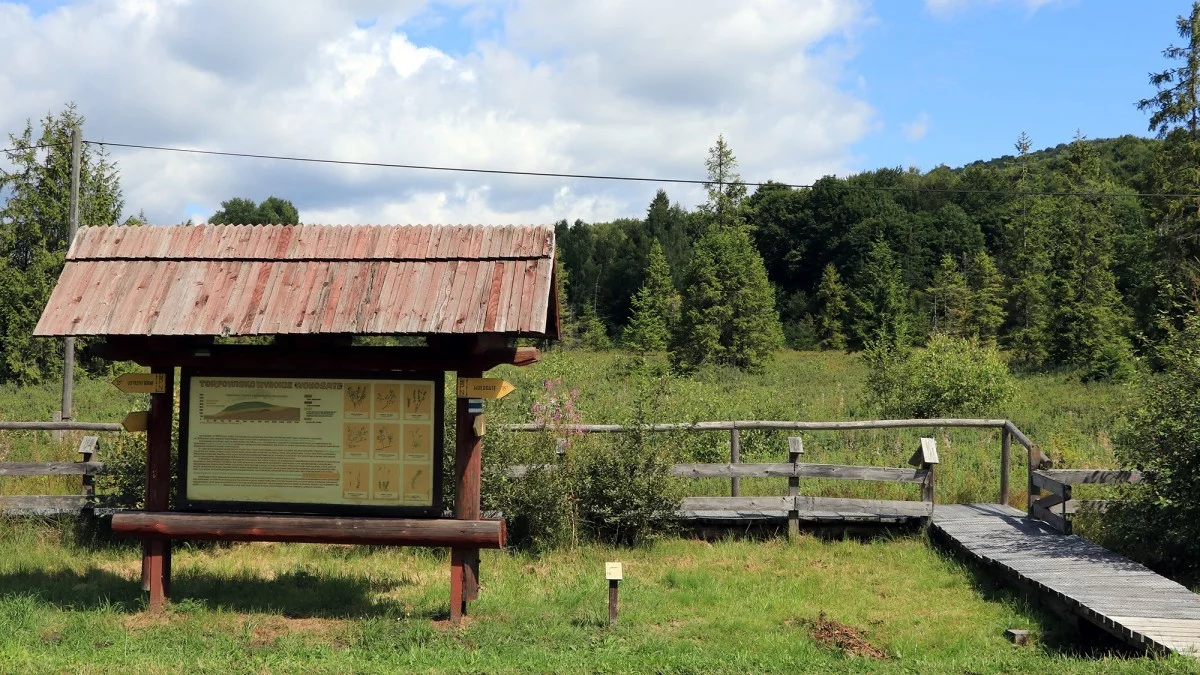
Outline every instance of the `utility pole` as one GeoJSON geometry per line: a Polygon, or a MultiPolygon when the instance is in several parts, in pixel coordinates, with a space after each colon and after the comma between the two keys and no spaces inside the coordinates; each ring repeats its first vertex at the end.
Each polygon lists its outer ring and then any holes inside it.
{"type": "MultiPolygon", "coordinates": [[[[81,150],[81,130],[77,124],[71,130],[70,182],[69,213],[68,220],[67,251],[69,251],[79,225],[79,193],[81,150]]],[[[61,420],[70,422],[73,418],[73,388],[75,356],[75,339],[67,336],[64,340],[64,366],[61,409],[61,420]]]]}

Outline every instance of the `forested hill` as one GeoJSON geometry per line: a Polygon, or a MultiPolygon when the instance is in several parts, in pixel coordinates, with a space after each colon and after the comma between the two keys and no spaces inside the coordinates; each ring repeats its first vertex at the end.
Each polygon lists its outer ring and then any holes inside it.
{"type": "MultiPolygon", "coordinates": [[[[797,348],[838,347],[861,348],[883,315],[894,315],[917,344],[936,329],[996,339],[1020,359],[1037,363],[1079,365],[1102,374],[1163,335],[1162,318],[1177,300],[1157,264],[1151,212],[1163,205],[1126,195],[1146,191],[1158,141],[1124,135],[1115,139],[1077,140],[1047,149],[978,162],[956,169],[940,166],[927,172],[886,168],[842,178],[825,177],[808,190],[768,184],[748,195],[738,207],[765,265],[789,346],[797,348]]],[[[675,283],[682,289],[693,242],[704,229],[704,215],[675,204],[660,190],[642,218],[602,223],[558,223],[559,255],[568,280],[567,299],[578,322],[577,338],[597,347],[620,339],[631,317],[631,299],[644,281],[651,242],[660,240],[675,283]]]]}
{"type": "MultiPolygon", "coordinates": [[[[1093,148],[1104,170],[1110,172],[1117,182],[1142,191],[1146,191],[1149,170],[1154,159],[1154,152],[1162,141],[1130,135],[1114,138],[1085,140],[1093,148]]],[[[1065,169],[1070,144],[1062,143],[1053,147],[1031,152],[1025,156],[1031,164],[1044,165],[1050,170],[1061,171],[1065,169]]],[[[1003,169],[1013,167],[1019,158],[1013,155],[1006,155],[989,160],[977,160],[962,168],[982,168],[1003,169]]]]}

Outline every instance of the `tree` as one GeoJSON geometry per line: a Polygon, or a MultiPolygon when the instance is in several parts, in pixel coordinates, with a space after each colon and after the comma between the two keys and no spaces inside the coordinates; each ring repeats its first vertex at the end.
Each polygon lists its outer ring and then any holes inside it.
{"type": "Polygon", "coordinates": [[[817,294],[817,301],[821,307],[817,325],[819,344],[822,349],[839,350],[845,349],[847,345],[844,322],[848,311],[845,288],[835,266],[831,263],[825,266],[817,294]]]}
{"type": "Polygon", "coordinates": [[[214,224],[241,224],[248,225],[271,224],[300,224],[298,210],[290,201],[271,196],[257,204],[250,199],[236,197],[222,202],[221,207],[210,217],[208,222],[214,224]]]}
{"type": "Polygon", "coordinates": [[[1017,202],[1011,205],[1003,233],[1005,258],[1011,285],[1008,290],[1009,323],[1008,346],[1020,360],[1037,364],[1046,358],[1047,325],[1049,312],[1048,293],[1050,261],[1046,210],[1049,204],[1042,198],[1030,197],[1027,193],[1037,187],[1031,169],[1028,155],[1032,143],[1026,133],[1022,131],[1015,144],[1018,154],[1013,186],[1020,195],[1017,202]]]}
{"type": "Polygon", "coordinates": [[[660,243],[656,239],[651,248],[645,282],[632,301],[634,313],[625,335],[627,343],[636,350],[643,352],[665,350],[669,344],[670,332],[678,318],[680,299],[671,280],[671,271],[660,243]]]}
{"type": "Polygon", "coordinates": [[[671,347],[672,363],[685,372],[705,363],[727,364],[745,370],[757,370],[783,342],[783,335],[775,305],[774,290],[767,279],[761,258],[754,248],[745,227],[713,228],[696,243],[685,280],[686,290],[683,296],[678,330],[674,331],[671,347]]]}
{"type": "Polygon", "coordinates": [[[775,301],[775,290],[768,280],[762,257],[754,246],[740,211],[746,190],[735,170],[738,162],[723,138],[719,137],[706,162],[708,173],[708,202],[700,207],[706,221],[706,229],[695,243],[686,274],[679,325],[672,337],[671,354],[674,365],[685,372],[708,362],[732,365],[745,370],[758,369],[783,342],[783,334],[775,301]]]}
{"type": "MultiPolygon", "coordinates": [[[[15,149],[5,154],[15,170],[0,173],[0,192],[9,195],[0,211],[0,381],[34,382],[61,368],[61,348],[55,341],[32,339],[32,331],[62,269],[67,244],[70,185],[70,131],[85,122],[72,103],[57,115],[49,114],[41,121],[41,132],[35,137],[32,121],[27,121],[23,132],[9,135],[9,145],[15,149]]],[[[124,205],[117,169],[105,152],[86,144],[81,149],[80,180],[80,223],[84,225],[117,225],[124,205]]]]}
{"type": "Polygon", "coordinates": [[[1050,299],[1052,309],[1048,344],[1051,358],[1057,362],[1087,367],[1089,376],[1102,378],[1123,377],[1131,374],[1131,353],[1125,334],[1128,323],[1127,315],[1116,287],[1116,280],[1113,271],[1113,244],[1117,228],[1112,212],[1112,200],[1088,195],[1116,191],[1115,186],[1103,179],[1098,159],[1080,133],[1070,147],[1062,191],[1070,193],[1055,200],[1052,212],[1050,299]]]}
{"type": "Polygon", "coordinates": [[[959,337],[967,337],[970,333],[971,294],[965,278],[952,256],[945,254],[942,259],[926,292],[932,304],[932,327],[934,332],[943,332],[949,335],[959,337]]]}
{"type": "MultiPolygon", "coordinates": [[[[1182,64],[1150,76],[1150,82],[1158,90],[1156,95],[1138,102],[1138,109],[1151,112],[1149,129],[1165,140],[1157,153],[1151,182],[1154,192],[1177,195],[1190,195],[1200,192],[1200,104],[1200,2],[1193,2],[1190,15],[1176,17],[1176,27],[1185,44],[1181,46],[1172,45],[1163,51],[1163,57],[1182,64]]],[[[1157,253],[1167,268],[1162,291],[1173,295],[1181,291],[1180,303],[1191,305],[1191,311],[1200,310],[1200,212],[1194,198],[1177,196],[1164,198],[1151,205],[1153,218],[1158,222],[1157,253]]],[[[1183,306],[1170,309],[1177,316],[1187,311],[1183,306]]]]}
{"type": "Polygon", "coordinates": [[[1003,279],[992,258],[986,251],[980,250],[973,259],[967,276],[967,280],[971,295],[970,323],[973,331],[985,345],[994,345],[1000,328],[1004,320],[1003,297],[1003,279]]]}
{"type": "Polygon", "coordinates": [[[742,204],[747,195],[747,189],[737,171],[738,162],[723,136],[719,135],[715,145],[709,149],[709,154],[705,162],[708,178],[704,185],[708,198],[707,202],[699,207],[701,211],[709,216],[714,223],[721,226],[731,226],[744,223],[741,214],[742,204]]]}
{"type": "Polygon", "coordinates": [[[1196,500],[1196,486],[1200,484],[1200,396],[1195,395],[1200,389],[1200,318],[1193,316],[1184,321],[1184,329],[1171,332],[1159,355],[1165,371],[1143,385],[1140,404],[1132,411],[1130,420],[1116,439],[1116,452],[1126,465],[1144,472],[1145,480],[1142,485],[1132,487],[1129,501],[1121,502],[1106,521],[1121,548],[1130,551],[1147,564],[1183,577],[1194,583],[1200,579],[1200,500],[1196,500]]]}
{"type": "Polygon", "coordinates": [[[909,290],[904,284],[901,270],[890,247],[880,239],[871,245],[856,275],[852,296],[855,307],[855,332],[860,343],[867,348],[894,351],[906,348],[911,345],[912,319],[908,300],[909,290]]]}

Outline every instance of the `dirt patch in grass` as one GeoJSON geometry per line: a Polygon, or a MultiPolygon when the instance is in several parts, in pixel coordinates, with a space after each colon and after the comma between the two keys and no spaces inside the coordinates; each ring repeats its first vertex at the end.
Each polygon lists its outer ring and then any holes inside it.
{"type": "Polygon", "coordinates": [[[250,647],[262,647],[271,645],[281,637],[292,634],[300,634],[310,643],[317,642],[329,644],[336,642],[332,639],[343,631],[347,621],[321,618],[291,618],[280,616],[267,616],[263,617],[241,617],[240,622],[241,628],[249,627],[252,637],[250,647]]]}
{"type": "Polygon", "coordinates": [[[849,655],[866,657],[881,660],[888,659],[887,654],[869,642],[858,628],[828,618],[822,610],[817,619],[800,619],[795,622],[805,627],[813,640],[825,648],[837,649],[849,655]]]}

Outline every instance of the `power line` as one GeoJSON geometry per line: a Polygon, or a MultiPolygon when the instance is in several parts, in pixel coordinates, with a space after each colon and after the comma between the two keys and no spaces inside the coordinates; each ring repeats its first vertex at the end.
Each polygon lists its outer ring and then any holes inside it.
{"type": "Polygon", "coordinates": [[[50,143],[32,146],[28,146],[14,147],[0,150],[0,153],[9,154],[17,152],[63,146],[69,146],[71,141],[66,141],[64,142],[60,142],[50,143]]]}
{"type": "MultiPolygon", "coordinates": [[[[708,180],[692,179],[630,176],[599,174],[583,174],[441,166],[337,159],[208,150],[127,143],[92,141],[83,142],[92,145],[214,156],[259,159],[320,164],[479,174],[596,180],[703,185],[711,184],[708,180]]],[[[1157,197],[1166,198],[1200,198],[1200,194],[1186,193],[1150,193],[1132,192],[1110,193],[1072,191],[1033,191],[956,188],[935,188],[888,186],[868,186],[837,183],[819,186],[833,189],[906,193],[1000,195],[1023,196],[1125,198],[1157,197]]],[[[748,187],[778,186],[796,189],[814,189],[819,184],[795,184],[776,182],[745,182],[748,187]]]]}

